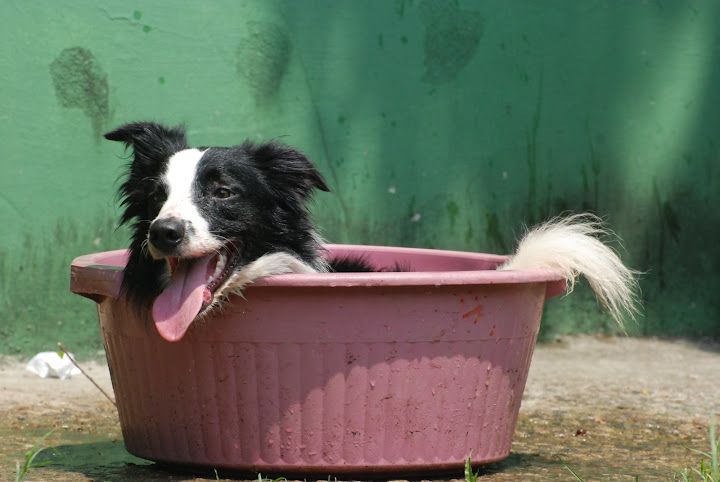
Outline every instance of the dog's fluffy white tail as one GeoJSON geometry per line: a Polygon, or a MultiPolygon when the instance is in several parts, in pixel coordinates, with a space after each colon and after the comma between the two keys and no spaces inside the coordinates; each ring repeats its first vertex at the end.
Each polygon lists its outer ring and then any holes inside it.
{"type": "Polygon", "coordinates": [[[604,244],[598,237],[613,234],[604,227],[601,219],[591,214],[579,214],[566,217],[554,218],[528,231],[521,240],[515,255],[497,269],[504,270],[533,269],[550,269],[560,272],[566,280],[568,294],[573,290],[575,280],[579,274],[584,275],[598,298],[618,324],[623,327],[623,311],[634,319],[638,309],[638,272],[631,270],[624,265],[614,250],[604,244]]]}

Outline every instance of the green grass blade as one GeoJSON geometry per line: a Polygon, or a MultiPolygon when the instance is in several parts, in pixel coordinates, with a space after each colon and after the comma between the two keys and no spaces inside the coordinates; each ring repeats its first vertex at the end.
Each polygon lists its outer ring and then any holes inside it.
{"type": "Polygon", "coordinates": [[[558,457],[558,458],[565,467],[575,478],[576,479],[581,482],[584,482],[582,478],[560,457],[558,457]]]}
{"type": "Polygon", "coordinates": [[[710,427],[711,449],[711,455],[710,459],[711,463],[711,469],[710,471],[713,482],[720,482],[720,465],[719,461],[720,455],[720,447],[718,444],[718,440],[715,428],[715,417],[714,413],[711,417],[710,427]]]}
{"type": "Polygon", "coordinates": [[[48,461],[36,464],[33,463],[36,457],[42,452],[49,449],[62,457],[62,456],[56,449],[51,447],[39,448],[55,430],[55,427],[38,440],[31,449],[26,452],[24,464],[21,466],[19,462],[16,462],[16,473],[15,482],[22,482],[30,468],[37,467],[44,467],[52,462],[48,461]]]}
{"type": "Polygon", "coordinates": [[[683,447],[685,448],[689,451],[697,453],[709,459],[713,457],[711,455],[710,453],[688,447],[683,447]]]}
{"type": "Polygon", "coordinates": [[[465,465],[464,474],[466,482],[477,482],[479,475],[480,470],[473,472],[471,464],[472,449],[466,460],[465,465]]]}

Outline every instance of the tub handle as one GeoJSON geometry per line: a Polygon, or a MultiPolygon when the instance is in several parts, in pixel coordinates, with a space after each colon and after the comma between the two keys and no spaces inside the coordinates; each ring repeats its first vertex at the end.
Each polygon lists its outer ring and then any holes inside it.
{"type": "Polygon", "coordinates": [[[99,304],[110,298],[118,298],[120,294],[120,286],[123,272],[121,268],[114,266],[108,266],[93,264],[73,263],[71,267],[70,291],[76,294],[92,300],[99,304]]]}
{"type": "Polygon", "coordinates": [[[105,280],[90,276],[73,266],[71,269],[71,276],[70,291],[75,294],[82,296],[100,304],[108,297],[108,290],[114,287],[105,280]]]}

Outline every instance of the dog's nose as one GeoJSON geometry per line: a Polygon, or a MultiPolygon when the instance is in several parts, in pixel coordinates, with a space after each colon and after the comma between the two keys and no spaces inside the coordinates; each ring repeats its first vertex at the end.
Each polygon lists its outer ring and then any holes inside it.
{"type": "Polygon", "coordinates": [[[154,221],[150,227],[149,232],[149,239],[151,244],[156,248],[162,250],[170,250],[178,246],[182,241],[185,235],[185,225],[182,220],[175,218],[165,218],[154,221]]]}

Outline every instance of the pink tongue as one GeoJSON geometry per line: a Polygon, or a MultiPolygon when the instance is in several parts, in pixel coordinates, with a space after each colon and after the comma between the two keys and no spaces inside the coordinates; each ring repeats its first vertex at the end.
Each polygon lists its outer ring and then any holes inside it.
{"type": "Polygon", "coordinates": [[[215,259],[215,255],[209,255],[202,258],[191,260],[181,260],[177,266],[169,287],[159,295],[153,306],[153,317],[159,334],[167,341],[180,341],[193,321],[199,313],[203,304],[205,285],[209,275],[208,271],[214,268],[214,264],[210,262],[215,259]]]}

